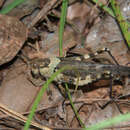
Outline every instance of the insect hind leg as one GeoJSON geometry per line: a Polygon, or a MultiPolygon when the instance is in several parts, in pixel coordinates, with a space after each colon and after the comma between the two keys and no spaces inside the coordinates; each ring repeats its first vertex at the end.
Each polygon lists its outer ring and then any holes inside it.
{"type": "Polygon", "coordinates": [[[107,52],[111,58],[112,58],[116,65],[120,65],[119,64],[115,58],[112,54],[109,48],[102,48],[102,49],[97,51],[98,54],[100,54],[104,52],[107,52]]]}
{"type": "Polygon", "coordinates": [[[93,58],[100,54],[101,54],[105,52],[109,53],[108,54],[112,59],[115,63],[116,65],[120,65],[119,64],[114,57],[109,49],[110,48],[103,48],[96,51],[96,52],[92,54],[93,53],[87,54],[86,54],[82,57],[85,59],[93,58]]]}
{"type": "MultiPolygon", "coordinates": [[[[114,103],[116,106],[118,110],[122,115],[123,113],[119,106],[115,100],[115,99],[112,95],[112,90],[113,80],[111,76],[110,87],[110,95],[109,93],[110,100],[107,102],[102,106],[100,106],[102,110],[103,109],[108,105],[111,103],[114,103]]],[[[118,97],[118,99],[119,99],[119,98],[118,97]]]]}

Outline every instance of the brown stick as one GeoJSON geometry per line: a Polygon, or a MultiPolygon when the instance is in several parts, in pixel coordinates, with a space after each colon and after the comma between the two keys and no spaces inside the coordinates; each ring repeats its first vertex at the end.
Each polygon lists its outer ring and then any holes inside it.
{"type": "Polygon", "coordinates": [[[47,14],[51,8],[52,9],[54,7],[58,0],[49,0],[46,4],[40,11],[32,21],[28,26],[28,28],[32,28],[41,18],[44,19],[47,14]]]}

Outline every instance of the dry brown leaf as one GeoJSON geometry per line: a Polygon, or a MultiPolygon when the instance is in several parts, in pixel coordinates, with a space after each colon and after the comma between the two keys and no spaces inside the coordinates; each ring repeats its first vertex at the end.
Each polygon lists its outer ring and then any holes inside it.
{"type": "Polygon", "coordinates": [[[1,65],[8,62],[14,58],[23,45],[27,37],[28,30],[27,29],[25,25],[16,18],[4,15],[0,15],[0,28],[1,26],[0,31],[0,65],[1,65]]]}

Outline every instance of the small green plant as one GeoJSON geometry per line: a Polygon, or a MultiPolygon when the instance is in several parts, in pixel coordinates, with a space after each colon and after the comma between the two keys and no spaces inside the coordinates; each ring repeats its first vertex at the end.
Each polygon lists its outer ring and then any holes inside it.
{"type": "MultiPolygon", "coordinates": [[[[130,120],[130,113],[126,113],[128,114],[120,115],[118,116],[108,120],[103,121],[92,126],[88,128],[84,128],[83,130],[102,130],[104,128],[114,125],[121,123],[121,122],[130,120]]],[[[100,118],[100,117],[99,116],[99,118],[100,118]]]]}
{"type": "Polygon", "coordinates": [[[5,14],[9,13],[12,9],[24,2],[26,0],[14,0],[13,2],[9,4],[1,10],[0,9],[0,14],[5,14]]]}
{"type": "MultiPolygon", "coordinates": [[[[79,122],[81,127],[84,128],[86,128],[84,123],[82,121],[76,109],[72,100],[72,99],[68,86],[66,82],[65,87],[66,85],[66,90],[68,97],[69,100],[72,108],[75,114],[77,119],[78,119],[79,122]]],[[[73,68],[73,69],[77,74],[77,78],[78,76],[77,82],[75,87],[74,94],[75,96],[75,92],[76,93],[79,86],[78,87],[79,82],[79,78],[80,74],[79,74],[78,70],[77,70],[73,68]]]]}
{"type": "Polygon", "coordinates": [[[81,126],[81,127],[85,128],[85,126],[81,119],[80,118],[80,117],[73,103],[71,95],[69,91],[68,85],[66,84],[65,84],[68,96],[68,97],[70,101],[71,106],[79,122],[81,126]]]}
{"type": "Polygon", "coordinates": [[[129,26],[127,22],[128,21],[125,21],[121,13],[119,5],[117,1],[115,0],[110,0],[113,11],[119,24],[124,37],[129,47],[130,47],[130,31],[128,31],[129,26]]]}
{"type": "Polygon", "coordinates": [[[110,3],[112,7],[112,9],[104,5],[100,2],[98,1],[100,0],[91,0],[94,2],[105,11],[110,15],[115,18],[116,18],[119,24],[123,35],[129,47],[130,47],[130,31],[129,33],[128,29],[130,26],[130,24],[126,21],[124,19],[121,13],[120,8],[118,4],[117,0],[110,0],[110,3]]]}
{"type": "Polygon", "coordinates": [[[113,13],[112,9],[107,6],[102,4],[99,0],[91,0],[95,3],[100,7],[106,12],[113,17],[115,17],[114,13],[113,13]]]}
{"type": "Polygon", "coordinates": [[[63,35],[65,23],[67,12],[68,0],[63,0],[62,3],[62,8],[61,12],[60,23],[59,36],[59,56],[62,57],[63,55],[63,35]]]}

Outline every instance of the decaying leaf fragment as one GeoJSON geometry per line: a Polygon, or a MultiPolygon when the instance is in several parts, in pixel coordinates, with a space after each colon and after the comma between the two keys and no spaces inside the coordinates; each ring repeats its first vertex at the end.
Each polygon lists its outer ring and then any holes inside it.
{"type": "Polygon", "coordinates": [[[0,15],[0,65],[1,65],[8,62],[13,59],[18,52],[21,48],[25,41],[27,37],[27,31],[28,33],[26,26],[16,18],[4,15],[0,15]]]}

